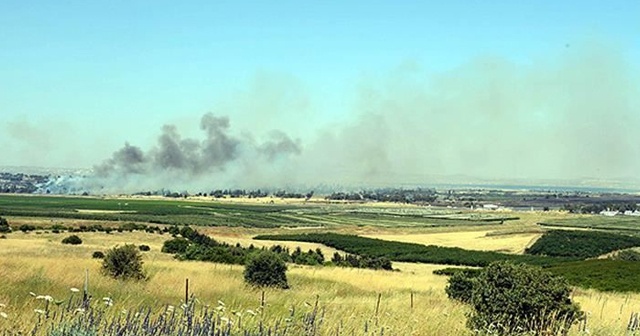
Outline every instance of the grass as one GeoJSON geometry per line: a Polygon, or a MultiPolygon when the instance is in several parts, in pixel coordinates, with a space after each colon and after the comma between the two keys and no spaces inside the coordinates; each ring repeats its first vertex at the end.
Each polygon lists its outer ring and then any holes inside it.
{"type": "MultiPolygon", "coordinates": [[[[34,301],[29,292],[51,295],[56,299],[68,298],[70,287],[81,288],[85,268],[90,272],[90,290],[95,298],[112,297],[115,312],[123,309],[134,310],[144,306],[160,307],[180,304],[183,300],[185,278],[189,278],[191,291],[204,303],[215,304],[218,300],[223,301],[230,310],[245,311],[249,309],[255,310],[260,304],[261,291],[246,287],[242,279],[242,267],[195,262],[178,262],[152,248],[151,252],[145,254],[145,262],[150,275],[150,281],[140,283],[116,281],[99,275],[99,262],[90,258],[87,253],[97,247],[105,249],[115,242],[124,240],[133,243],[153,244],[153,235],[123,233],[119,239],[110,238],[99,246],[79,246],[75,249],[50,241],[46,234],[10,234],[2,243],[10,243],[14,248],[0,251],[0,276],[5,279],[0,286],[0,302],[5,304],[9,319],[0,322],[16,327],[32,325],[35,316],[32,310],[40,308],[40,302],[34,301]]],[[[464,308],[452,302],[445,307],[432,305],[434,301],[447,301],[442,291],[436,290],[445,284],[442,278],[429,275],[436,283],[421,282],[422,275],[428,275],[433,267],[405,272],[394,272],[386,275],[381,272],[335,268],[321,268],[292,266],[288,276],[292,289],[287,291],[266,290],[265,320],[271,324],[288,315],[292,309],[305,312],[318,296],[319,304],[325,311],[325,331],[330,334],[339,327],[346,333],[350,330],[360,334],[366,324],[377,325],[391,334],[443,334],[443,325],[463,333],[464,325],[455,322],[463,318],[464,308]],[[436,320],[442,322],[436,325],[420,324],[405,325],[408,316],[419,321],[436,320]],[[382,293],[382,302],[377,319],[374,313],[378,293],[382,293]],[[409,305],[410,293],[413,289],[416,308],[412,311],[409,305]]],[[[106,234],[86,233],[84,239],[89,242],[98,243],[106,234]]]]}
{"type": "Polygon", "coordinates": [[[514,233],[498,235],[491,235],[495,230],[478,230],[477,231],[455,232],[419,233],[384,233],[380,234],[364,235],[364,237],[393,241],[431,245],[466,248],[474,250],[503,252],[507,253],[522,254],[525,246],[527,246],[541,236],[541,233],[537,232],[514,233]]]}
{"type": "MultiPolygon", "coordinates": [[[[116,315],[122,310],[134,311],[148,306],[160,311],[168,305],[179,306],[184,300],[184,280],[190,278],[190,290],[203,304],[218,305],[218,300],[224,302],[228,313],[224,316],[233,320],[232,311],[256,310],[260,307],[261,291],[246,286],[242,280],[242,267],[198,262],[178,262],[159,252],[159,247],[165,236],[136,232],[122,234],[82,233],[85,244],[71,247],[58,243],[54,234],[30,234],[14,233],[0,243],[0,277],[7,280],[0,283],[0,300],[9,318],[0,320],[0,329],[29,328],[38,317],[32,310],[42,308],[42,302],[33,299],[29,292],[52,295],[55,299],[67,299],[70,295],[69,287],[81,288],[85,269],[90,271],[90,292],[99,303],[103,296],[112,298],[114,305],[109,308],[116,315]],[[90,250],[110,248],[114,243],[150,244],[152,251],[144,254],[150,280],[146,282],[121,282],[98,275],[99,262],[90,258],[90,250]]],[[[364,335],[365,324],[370,329],[376,326],[388,335],[469,335],[464,324],[467,308],[446,298],[444,291],[446,277],[432,275],[432,271],[442,266],[405,263],[394,263],[399,272],[384,272],[356,269],[291,266],[288,276],[292,290],[266,290],[265,324],[272,325],[289,316],[292,309],[300,315],[310,311],[316,299],[325,313],[320,335],[335,335],[338,329],[345,335],[364,335]],[[375,311],[378,295],[382,295],[377,316],[375,311]],[[414,308],[410,306],[413,292],[414,308]]],[[[590,290],[577,290],[574,297],[590,315],[588,326],[597,335],[624,335],[627,319],[640,305],[640,294],[605,294],[590,290]]],[[[572,335],[579,335],[576,329],[572,335]]]]}
{"type": "MultiPolygon", "coordinates": [[[[34,310],[42,308],[42,301],[34,299],[28,292],[51,295],[57,300],[69,299],[71,287],[81,288],[85,270],[89,271],[90,279],[89,288],[95,303],[101,303],[102,297],[112,297],[114,305],[107,310],[112,317],[119,316],[123,308],[130,312],[150,308],[154,314],[161,313],[169,304],[178,307],[184,302],[184,282],[188,277],[191,291],[202,305],[219,306],[218,301],[226,303],[225,317],[237,323],[235,312],[241,312],[249,320],[246,311],[259,309],[262,292],[244,285],[241,266],[226,265],[198,262],[179,262],[160,252],[161,244],[170,236],[140,232],[107,234],[98,232],[78,233],[83,241],[82,245],[70,246],[59,243],[66,235],[38,232],[26,234],[15,232],[0,241],[0,312],[7,314],[7,318],[0,316],[0,331],[27,329],[33,326],[38,317],[34,310]],[[152,251],[143,253],[146,269],[151,277],[148,281],[137,283],[116,281],[99,275],[100,261],[90,258],[93,251],[106,249],[126,243],[150,245],[152,251]]],[[[367,335],[383,333],[387,335],[471,335],[465,326],[465,316],[468,308],[447,298],[444,292],[447,277],[433,275],[433,271],[446,266],[393,262],[397,272],[388,272],[357,269],[290,265],[288,276],[291,290],[265,290],[266,304],[261,320],[270,326],[281,323],[295,311],[295,323],[312,310],[316,299],[323,312],[323,323],[318,335],[367,335]],[[380,295],[380,306],[376,315],[377,296],[380,295]]],[[[526,247],[528,238],[540,234],[540,229],[535,223],[573,217],[562,213],[517,213],[519,219],[501,224],[494,222],[477,224],[466,221],[457,225],[429,226],[431,219],[399,215],[395,213],[372,217],[344,214],[349,205],[330,205],[326,210],[299,214],[295,209],[325,209],[326,204],[286,204],[276,201],[275,205],[248,203],[239,205],[225,200],[216,203],[155,200],[142,204],[127,199],[131,211],[147,212],[147,216],[180,219],[197,217],[208,223],[217,218],[227,218],[232,227],[212,226],[198,229],[223,242],[268,246],[276,241],[251,241],[253,235],[271,233],[314,232],[312,227],[322,225],[336,232],[365,235],[378,238],[397,239],[412,243],[429,244],[431,238],[440,241],[442,245],[517,253],[526,247]],[[248,224],[271,220],[270,216],[281,219],[271,228],[255,228],[248,224]],[[158,206],[191,213],[162,215],[152,213],[171,210],[145,209],[158,206]],[[296,219],[305,223],[302,229],[282,229],[280,223],[295,223],[296,219]],[[196,206],[196,209],[174,209],[181,205],[196,206]]],[[[640,311],[640,293],[605,293],[592,289],[576,289],[573,297],[589,315],[587,327],[592,335],[626,335],[626,326],[631,313],[640,311]]],[[[106,219],[95,218],[87,219],[49,216],[57,210],[76,215],[78,209],[120,211],[116,205],[123,200],[93,200],[68,207],[61,198],[55,198],[63,205],[51,202],[39,217],[8,216],[11,225],[31,224],[45,228],[55,223],[71,226],[114,223],[117,227],[119,213],[79,213],[83,215],[111,216],[106,219]],[[99,201],[110,201],[100,206],[99,201]]],[[[313,243],[287,242],[290,247],[301,245],[303,249],[321,248],[328,257],[337,250],[313,243]]],[[[360,207],[374,208],[369,212],[379,212],[379,208],[403,210],[401,205],[384,206],[367,204],[360,207]]],[[[40,205],[22,203],[13,209],[36,211],[40,205]]],[[[7,210],[8,203],[3,195],[0,199],[0,212],[7,210]]],[[[569,335],[583,335],[576,326],[569,335]]],[[[40,202],[27,196],[23,202],[40,202]]],[[[267,227],[275,222],[265,222],[267,227]]]]}

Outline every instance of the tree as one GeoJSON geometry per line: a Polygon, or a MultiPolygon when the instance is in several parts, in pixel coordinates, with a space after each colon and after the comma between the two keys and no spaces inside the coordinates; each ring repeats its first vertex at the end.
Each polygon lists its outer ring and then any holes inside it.
{"type": "Polygon", "coordinates": [[[1,217],[0,218],[0,233],[9,233],[12,231],[10,226],[8,222],[5,218],[1,217]]]}
{"type": "Polygon", "coordinates": [[[107,251],[102,262],[102,270],[103,274],[110,276],[116,279],[129,280],[127,279],[140,280],[147,278],[143,269],[143,264],[142,255],[138,248],[134,245],[126,244],[122,247],[117,246],[107,251]]]}
{"type": "Polygon", "coordinates": [[[460,301],[464,303],[471,303],[472,296],[473,292],[473,287],[475,280],[476,274],[462,270],[456,272],[449,278],[448,283],[445,290],[449,298],[454,299],[460,301]]]}
{"type": "Polygon", "coordinates": [[[82,239],[76,235],[72,235],[63,239],[62,242],[64,244],[78,245],[82,244],[82,239]]]}
{"type": "Polygon", "coordinates": [[[161,252],[168,253],[176,254],[177,253],[182,253],[186,252],[187,248],[189,247],[190,243],[187,239],[179,237],[177,238],[171,239],[164,242],[162,247],[161,252]]]}
{"type": "MultiPolygon", "coordinates": [[[[540,268],[523,264],[517,265],[507,262],[497,262],[491,264],[481,271],[476,278],[471,281],[471,293],[469,300],[473,310],[467,323],[469,328],[481,334],[504,335],[524,334],[533,335],[566,335],[572,324],[582,317],[582,313],[577,305],[571,301],[570,295],[571,289],[563,278],[557,277],[540,268]]],[[[451,281],[446,291],[452,291],[451,281]]]]}
{"type": "Polygon", "coordinates": [[[274,287],[285,289],[289,288],[286,275],[287,267],[284,261],[276,253],[264,250],[251,258],[245,267],[244,278],[247,283],[257,286],[274,287]]]}

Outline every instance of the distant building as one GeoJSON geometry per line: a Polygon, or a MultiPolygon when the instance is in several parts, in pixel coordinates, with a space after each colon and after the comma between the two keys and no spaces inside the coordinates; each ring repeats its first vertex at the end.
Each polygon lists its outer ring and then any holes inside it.
{"type": "Polygon", "coordinates": [[[600,212],[600,215],[612,217],[618,215],[619,213],[618,211],[614,211],[607,209],[609,210],[604,210],[600,212]]]}
{"type": "Polygon", "coordinates": [[[500,207],[498,205],[494,204],[484,204],[483,207],[483,209],[488,210],[496,210],[500,207]]]}

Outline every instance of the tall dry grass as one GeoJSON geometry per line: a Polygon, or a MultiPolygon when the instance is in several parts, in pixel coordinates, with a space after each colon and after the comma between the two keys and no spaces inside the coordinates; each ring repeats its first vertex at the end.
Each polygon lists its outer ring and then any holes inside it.
{"type": "MultiPolygon", "coordinates": [[[[262,291],[244,285],[241,266],[194,262],[180,262],[159,251],[163,241],[170,236],[145,233],[79,233],[84,242],[77,247],[59,243],[67,234],[25,234],[17,232],[0,241],[0,303],[5,305],[0,311],[7,314],[7,318],[0,317],[0,328],[27,329],[38,315],[33,310],[42,308],[42,300],[36,300],[29,293],[50,295],[57,300],[67,300],[71,294],[70,287],[82,288],[86,269],[89,274],[89,290],[96,304],[104,297],[112,298],[114,312],[147,307],[161,308],[170,305],[179,306],[185,299],[185,279],[189,279],[191,292],[204,304],[217,305],[218,301],[224,302],[230,319],[238,318],[232,312],[257,311],[261,304],[262,291]],[[99,275],[100,261],[90,258],[93,251],[106,249],[127,243],[147,244],[152,250],[143,254],[149,280],[142,282],[122,282],[99,275]]],[[[468,308],[447,298],[444,292],[446,277],[432,275],[432,271],[443,266],[393,263],[399,271],[391,272],[343,268],[297,266],[292,264],[288,273],[291,290],[265,290],[266,306],[261,317],[268,323],[274,323],[295,313],[310,311],[316,300],[323,313],[322,335],[363,335],[365,330],[384,330],[384,335],[465,335],[470,333],[465,326],[465,316],[468,308]]],[[[577,290],[573,297],[588,313],[587,329],[594,335],[625,335],[626,324],[631,313],[640,311],[640,294],[614,294],[577,290]]],[[[243,237],[246,232],[233,231],[228,235],[243,237]]],[[[571,334],[581,335],[576,325],[571,334]]]]}

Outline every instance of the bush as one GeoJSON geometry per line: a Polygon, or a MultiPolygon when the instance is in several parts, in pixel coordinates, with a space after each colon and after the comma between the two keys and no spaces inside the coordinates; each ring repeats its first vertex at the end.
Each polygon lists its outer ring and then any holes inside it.
{"type": "Polygon", "coordinates": [[[5,218],[1,217],[0,218],[0,233],[9,233],[12,231],[10,226],[8,222],[5,218]]]}
{"type": "Polygon", "coordinates": [[[82,242],[81,238],[76,235],[72,235],[67,237],[62,240],[62,243],[65,244],[77,245],[82,244],[82,242]]]}
{"type": "Polygon", "coordinates": [[[107,251],[102,263],[102,270],[103,274],[110,276],[116,279],[129,280],[127,279],[138,280],[145,279],[146,275],[143,269],[143,265],[142,256],[139,250],[135,245],[126,244],[120,247],[117,246],[107,251]]]}
{"type": "Polygon", "coordinates": [[[572,324],[582,317],[582,313],[577,305],[570,300],[570,288],[565,280],[537,267],[521,264],[517,265],[507,262],[496,262],[483,269],[475,279],[471,279],[472,289],[469,301],[473,309],[467,324],[469,328],[483,334],[510,335],[518,334],[547,335],[566,335],[572,324]]]}
{"type": "Polygon", "coordinates": [[[139,247],[138,247],[140,251],[150,251],[150,247],[147,245],[139,245],[139,247]]]}
{"type": "Polygon", "coordinates": [[[286,276],[287,267],[285,263],[276,253],[269,251],[263,251],[251,258],[245,267],[244,276],[245,281],[251,285],[282,288],[285,289],[289,288],[286,276]]]}
{"type": "Polygon", "coordinates": [[[20,230],[25,233],[30,232],[28,231],[33,231],[37,228],[35,226],[26,224],[24,224],[20,226],[19,229],[20,230]]]}
{"type": "Polygon", "coordinates": [[[94,251],[92,255],[92,258],[97,259],[103,259],[105,256],[106,255],[102,252],[100,251],[94,251]]]}
{"type": "Polygon", "coordinates": [[[448,281],[448,285],[446,286],[445,291],[450,299],[454,299],[460,301],[464,303],[471,303],[472,296],[474,284],[476,280],[477,275],[472,272],[466,272],[463,270],[457,271],[452,274],[448,281]]]}
{"type": "Polygon", "coordinates": [[[177,253],[184,253],[187,249],[190,243],[187,239],[183,238],[176,238],[165,241],[163,244],[163,248],[162,246],[161,252],[174,254],[177,253]]]}

